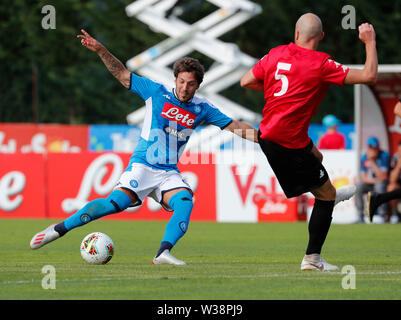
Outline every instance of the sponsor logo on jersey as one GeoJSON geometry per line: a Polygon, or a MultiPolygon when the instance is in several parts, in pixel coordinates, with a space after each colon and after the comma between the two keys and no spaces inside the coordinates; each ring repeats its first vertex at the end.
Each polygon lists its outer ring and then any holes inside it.
{"type": "Polygon", "coordinates": [[[171,104],[166,102],[164,106],[162,111],[161,116],[177,123],[188,128],[192,128],[196,118],[196,115],[188,111],[171,104]]]}
{"type": "Polygon", "coordinates": [[[166,126],[164,129],[164,131],[168,134],[173,136],[176,137],[178,141],[187,141],[187,137],[189,137],[192,130],[184,129],[180,131],[181,130],[177,130],[177,128],[169,127],[171,126],[166,126]]]}

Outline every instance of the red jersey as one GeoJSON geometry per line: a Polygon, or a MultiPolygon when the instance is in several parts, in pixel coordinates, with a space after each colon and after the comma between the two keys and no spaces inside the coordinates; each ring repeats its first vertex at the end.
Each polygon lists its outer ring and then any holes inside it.
{"type": "Polygon", "coordinates": [[[261,138],[269,140],[288,148],[296,149],[306,147],[311,141],[308,135],[308,129],[311,119],[318,109],[319,104],[326,94],[328,87],[332,84],[342,86],[349,69],[342,65],[330,59],[329,55],[325,53],[300,47],[293,43],[272,48],[268,54],[255,64],[252,70],[255,78],[264,81],[264,98],[266,103],[263,110],[263,118],[260,125],[261,138]]]}
{"type": "Polygon", "coordinates": [[[321,149],[345,149],[345,136],[342,134],[338,132],[330,132],[332,133],[327,133],[323,135],[318,144],[318,148],[321,149]]]}

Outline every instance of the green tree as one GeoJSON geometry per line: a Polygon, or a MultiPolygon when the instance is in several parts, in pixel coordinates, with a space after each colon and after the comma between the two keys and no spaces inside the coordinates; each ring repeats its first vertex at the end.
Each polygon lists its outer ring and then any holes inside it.
{"type": "MultiPolygon", "coordinates": [[[[222,40],[237,43],[243,51],[257,58],[261,58],[273,47],[293,41],[295,23],[301,14],[312,12],[321,17],[326,38],[319,44],[318,50],[329,53],[335,60],[347,65],[354,64],[363,64],[365,60],[365,52],[363,44],[358,38],[358,25],[364,22],[368,22],[374,25],[377,36],[377,46],[379,63],[386,64],[399,63],[399,34],[396,30],[401,21],[401,0],[389,1],[381,1],[351,0],[343,1],[321,0],[317,1],[311,0],[300,1],[296,0],[281,1],[277,0],[255,1],[263,7],[262,13],[249,21],[244,25],[232,31],[223,37],[222,40]],[[356,29],[343,30],[341,22],[345,15],[341,11],[344,5],[352,5],[355,9],[356,17],[356,29]]],[[[353,86],[347,86],[343,88],[332,86],[328,92],[312,122],[320,122],[327,113],[335,113],[344,122],[353,122],[354,115],[353,102],[353,86]]],[[[225,91],[226,96],[235,96],[241,103],[256,111],[261,112],[264,104],[263,95],[243,89],[238,84],[225,91]]]]}
{"type": "MultiPolygon", "coordinates": [[[[0,121],[16,122],[101,123],[125,123],[127,114],[143,105],[143,101],[123,88],[109,73],[96,54],[83,48],[76,36],[83,28],[100,41],[117,57],[124,63],[129,59],[166,38],[164,34],[155,32],[139,21],[126,15],[124,8],[134,0],[65,0],[61,1],[25,0],[2,0],[0,6],[0,121]],[[43,30],[41,23],[44,16],[41,12],[43,5],[53,5],[56,9],[56,29],[43,30]]],[[[376,29],[379,63],[399,63],[399,36],[398,27],[401,21],[401,0],[385,1],[348,0],[344,1],[320,0],[285,0],[253,0],[263,7],[262,13],[223,36],[220,40],[235,43],[245,52],[260,59],[270,48],[293,41],[294,25],[300,15],[307,12],[314,12],[322,18],[326,36],[317,49],[327,52],[337,61],[346,64],[363,64],[365,59],[364,45],[359,41],[357,29],[344,30],[340,24],[344,16],[340,11],[344,5],[354,5],[356,13],[356,25],[366,21],[372,23],[376,29]]],[[[318,123],[326,113],[334,113],[345,122],[353,122],[353,89],[351,85],[344,88],[331,87],[312,121],[318,123]]],[[[261,112],[264,104],[262,93],[243,89],[237,84],[221,92],[227,97],[257,112],[261,112]]],[[[206,0],[180,17],[191,23],[215,10],[215,6],[206,0]]],[[[193,56],[198,57],[208,69],[213,61],[194,51],[193,56]]]]}
{"type": "Polygon", "coordinates": [[[164,38],[161,34],[148,36],[149,32],[146,26],[134,19],[127,18],[124,7],[131,1],[91,1],[67,0],[50,2],[46,1],[34,1],[17,0],[4,2],[0,7],[1,24],[0,29],[1,39],[0,48],[0,121],[32,122],[35,117],[32,107],[35,103],[35,83],[37,83],[38,122],[76,123],[124,123],[128,113],[143,105],[143,101],[123,88],[109,73],[100,60],[95,54],[82,47],[76,36],[83,27],[103,43],[118,57],[124,62],[136,54],[164,38]],[[41,23],[44,16],[40,9],[45,5],[53,5],[56,9],[56,29],[43,29],[41,23]]]}

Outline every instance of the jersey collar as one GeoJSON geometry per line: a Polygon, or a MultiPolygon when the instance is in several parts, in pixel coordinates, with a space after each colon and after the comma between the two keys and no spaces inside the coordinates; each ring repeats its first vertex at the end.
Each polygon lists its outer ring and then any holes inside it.
{"type": "Polygon", "coordinates": [[[190,104],[192,101],[194,97],[194,96],[189,100],[185,102],[181,102],[178,97],[176,93],[176,91],[174,87],[172,90],[173,95],[180,104],[190,104]]]}

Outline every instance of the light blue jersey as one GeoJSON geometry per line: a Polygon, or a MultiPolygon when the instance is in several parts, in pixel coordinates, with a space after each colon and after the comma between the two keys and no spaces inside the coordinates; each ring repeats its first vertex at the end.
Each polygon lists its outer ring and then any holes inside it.
{"type": "Polygon", "coordinates": [[[139,141],[137,146],[130,160],[130,165],[133,163],[140,163],[163,170],[178,170],[177,164],[187,142],[194,129],[200,125],[212,124],[223,129],[231,123],[232,119],[222,113],[206,99],[194,96],[189,102],[180,102],[176,96],[174,89],[168,89],[163,85],[146,78],[144,78],[132,73],[131,80],[130,91],[136,93],[145,101],[146,109],[144,121],[139,141]]]}

